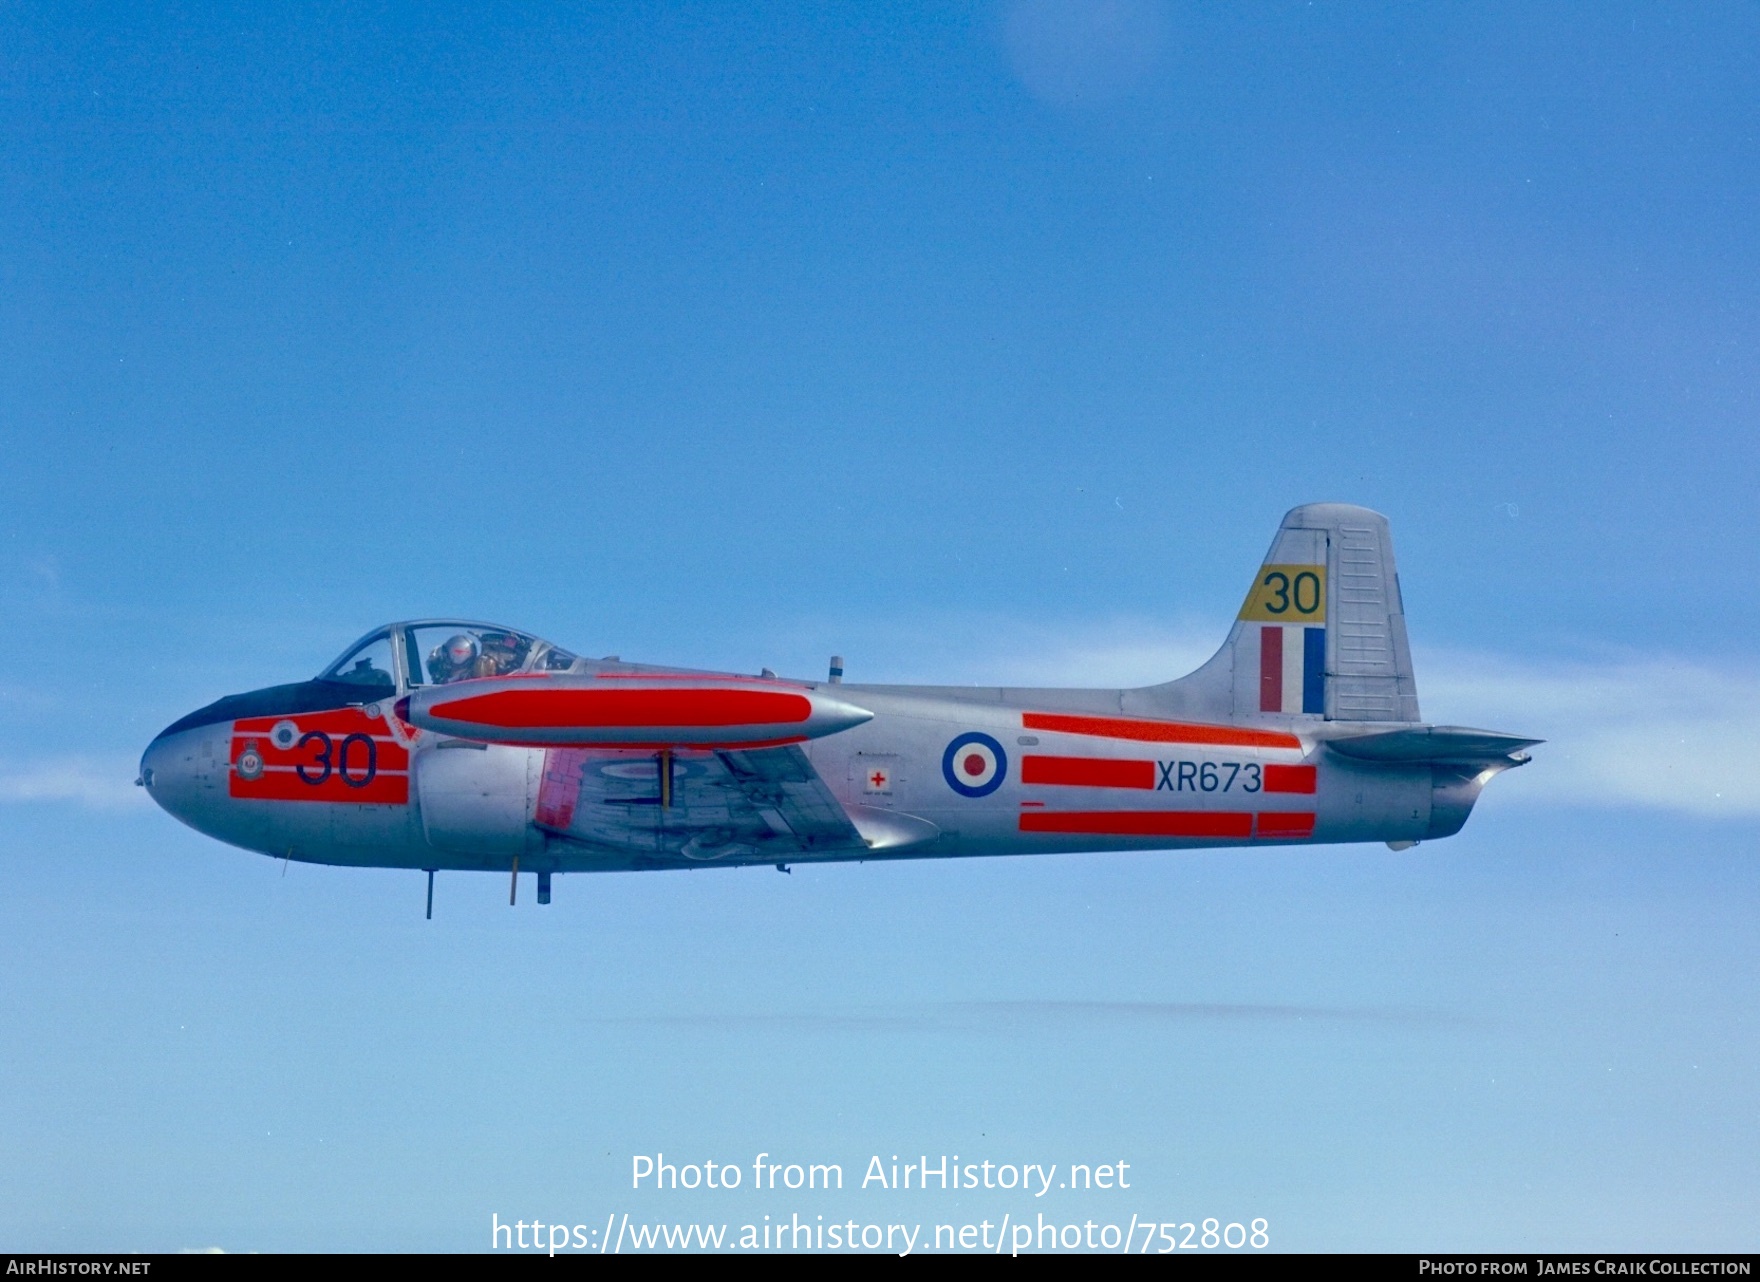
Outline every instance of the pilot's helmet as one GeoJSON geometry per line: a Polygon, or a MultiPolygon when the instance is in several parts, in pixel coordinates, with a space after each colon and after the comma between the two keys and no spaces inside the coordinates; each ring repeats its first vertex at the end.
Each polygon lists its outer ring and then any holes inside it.
{"type": "Polygon", "coordinates": [[[469,634],[458,634],[448,640],[444,648],[447,661],[454,670],[462,669],[474,663],[479,653],[479,644],[476,638],[469,634]]]}

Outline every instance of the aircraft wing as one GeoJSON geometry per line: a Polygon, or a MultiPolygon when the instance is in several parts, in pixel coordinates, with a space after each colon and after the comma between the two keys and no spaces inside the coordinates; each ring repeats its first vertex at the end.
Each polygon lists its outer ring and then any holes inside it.
{"type": "Polygon", "coordinates": [[[547,749],[535,818],[538,827],[557,837],[624,855],[661,860],[779,860],[864,848],[868,845],[798,745],[742,750],[657,752],[586,748],[547,749]],[[670,783],[662,778],[669,761],[670,783]]]}

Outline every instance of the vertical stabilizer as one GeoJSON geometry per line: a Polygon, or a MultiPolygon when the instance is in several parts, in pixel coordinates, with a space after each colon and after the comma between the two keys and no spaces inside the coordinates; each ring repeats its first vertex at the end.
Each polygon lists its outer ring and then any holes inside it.
{"type": "Polygon", "coordinates": [[[1343,504],[1308,504],[1289,511],[1250,587],[1224,648],[1196,674],[1155,690],[1163,700],[1177,704],[1225,704],[1237,720],[1284,720],[1297,725],[1322,721],[1408,723],[1421,720],[1388,521],[1375,511],[1343,504]]]}

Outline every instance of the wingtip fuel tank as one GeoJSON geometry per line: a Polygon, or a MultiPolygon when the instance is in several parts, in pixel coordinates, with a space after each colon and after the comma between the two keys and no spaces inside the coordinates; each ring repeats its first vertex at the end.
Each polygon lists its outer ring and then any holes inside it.
{"type": "Polygon", "coordinates": [[[456,738],[522,746],[635,748],[755,748],[798,743],[847,730],[872,719],[872,712],[803,684],[738,678],[596,674],[491,678],[419,690],[397,704],[400,717],[420,729],[456,738]]]}

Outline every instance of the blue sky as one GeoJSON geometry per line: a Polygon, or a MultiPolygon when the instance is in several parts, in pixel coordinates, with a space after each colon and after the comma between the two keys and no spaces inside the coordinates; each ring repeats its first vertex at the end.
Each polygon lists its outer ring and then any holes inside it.
{"type": "MultiPolygon", "coordinates": [[[[489,1216],[763,1215],[810,1202],[631,1197],[627,1157],[653,1149],[746,1161],[760,1149],[858,1165],[882,1150],[1132,1161],[1144,1192],[1081,1213],[1269,1218],[1279,1245],[1318,1248],[1755,1247],[1756,992],[1753,512],[1760,244],[1755,228],[1760,15],[1746,5],[1430,7],[1021,2],[954,6],[645,5],[550,13],[440,7],[7,6],[0,14],[0,608],[17,635],[0,705],[0,1242],[16,1248],[482,1248],[489,1216]],[[279,866],[186,832],[129,787],[139,750],[161,725],[220,694],[309,675],[378,621],[451,612],[506,621],[587,653],[811,674],[840,651],[853,679],[1144,682],[1186,669],[1218,641],[1282,511],[1309,499],[1367,503],[1393,519],[1427,716],[1549,737],[1533,766],[1496,784],[1462,836],[1398,856],[1378,847],[562,879],[552,907],[507,909],[498,878],[444,878],[431,925],[411,875],[279,866]]],[[[922,1219],[1012,1206],[950,1198],[922,1219]]]]}

